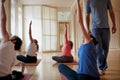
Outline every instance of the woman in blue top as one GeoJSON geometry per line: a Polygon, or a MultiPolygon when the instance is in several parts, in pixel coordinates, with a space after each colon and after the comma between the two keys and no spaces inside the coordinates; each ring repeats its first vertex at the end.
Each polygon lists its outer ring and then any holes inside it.
{"type": "Polygon", "coordinates": [[[80,27],[83,35],[84,41],[84,42],[81,46],[78,51],[79,62],[78,63],[78,68],[77,72],[71,69],[65,65],[64,64],[60,64],[58,67],[60,72],[63,76],[62,77],[66,79],[67,77],[67,80],[99,80],[100,75],[99,74],[97,66],[97,62],[96,60],[97,56],[95,48],[96,43],[95,38],[90,36],[87,32],[84,27],[82,16],[80,5],[80,0],[77,0],[78,8],[77,7],[78,11],[78,14],[80,27]]]}

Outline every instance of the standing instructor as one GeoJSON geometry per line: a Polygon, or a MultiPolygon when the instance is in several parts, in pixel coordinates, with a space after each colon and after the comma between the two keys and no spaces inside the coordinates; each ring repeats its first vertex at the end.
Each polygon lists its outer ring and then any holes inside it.
{"type": "Polygon", "coordinates": [[[114,34],[116,31],[115,17],[114,14],[111,2],[111,0],[87,0],[86,5],[86,21],[88,34],[89,33],[93,33],[91,34],[97,39],[98,43],[97,47],[96,45],[96,49],[98,56],[97,58],[98,62],[98,66],[101,71],[101,75],[104,75],[105,74],[105,70],[108,68],[107,61],[107,57],[109,49],[110,37],[110,29],[108,21],[108,10],[109,12],[112,23],[112,33],[114,34]],[[92,32],[90,30],[89,24],[90,22],[90,13],[92,17],[92,32]]]}

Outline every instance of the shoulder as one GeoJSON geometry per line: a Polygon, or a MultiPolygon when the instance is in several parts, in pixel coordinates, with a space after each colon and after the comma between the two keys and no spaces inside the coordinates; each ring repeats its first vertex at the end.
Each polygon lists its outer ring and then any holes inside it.
{"type": "Polygon", "coordinates": [[[3,45],[7,45],[5,46],[9,45],[7,46],[11,45],[15,45],[9,40],[10,41],[4,41],[2,39],[0,43],[3,45]]]}
{"type": "Polygon", "coordinates": [[[7,51],[7,52],[11,51],[13,53],[12,51],[14,51],[14,44],[10,41],[6,41],[8,42],[2,42],[0,43],[0,47],[2,51],[7,51]]]}

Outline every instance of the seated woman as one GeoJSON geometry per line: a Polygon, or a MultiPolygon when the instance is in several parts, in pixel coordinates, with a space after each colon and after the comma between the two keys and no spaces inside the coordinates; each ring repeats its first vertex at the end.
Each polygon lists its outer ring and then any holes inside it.
{"type": "Polygon", "coordinates": [[[65,41],[64,45],[62,49],[62,56],[52,56],[52,59],[58,62],[63,63],[69,63],[74,61],[73,57],[71,53],[72,48],[73,46],[73,42],[72,41],[68,41],[67,34],[67,25],[65,25],[65,34],[64,32],[65,41]]]}
{"type": "Polygon", "coordinates": [[[95,47],[97,43],[96,44],[95,38],[91,38],[90,36],[85,29],[83,22],[81,9],[80,6],[80,0],[77,0],[78,8],[78,15],[80,27],[81,30],[83,35],[84,42],[81,46],[78,51],[78,59],[79,57],[78,63],[78,67],[77,72],[73,70],[67,66],[63,64],[61,64],[58,66],[59,70],[59,71],[61,74],[64,80],[100,80],[100,76],[97,66],[97,55],[95,47]]]}
{"type": "Polygon", "coordinates": [[[21,55],[17,55],[17,59],[20,61],[24,62],[25,63],[33,63],[37,62],[37,56],[36,52],[37,52],[39,48],[38,41],[37,40],[32,38],[32,29],[31,31],[32,20],[29,25],[29,37],[31,42],[28,49],[26,53],[26,56],[21,55]]]}
{"type": "Polygon", "coordinates": [[[22,40],[17,36],[14,36],[10,38],[10,37],[6,29],[6,21],[7,19],[5,10],[4,6],[5,0],[0,0],[0,4],[1,2],[0,7],[1,5],[0,9],[1,7],[0,11],[1,9],[0,13],[1,11],[0,17],[1,15],[1,26],[0,24],[1,31],[0,31],[2,35],[2,38],[0,44],[0,80],[19,80],[24,77],[22,73],[23,72],[16,71],[14,70],[13,72],[11,71],[15,60],[16,54],[15,50],[20,50],[22,44],[22,40]]]}

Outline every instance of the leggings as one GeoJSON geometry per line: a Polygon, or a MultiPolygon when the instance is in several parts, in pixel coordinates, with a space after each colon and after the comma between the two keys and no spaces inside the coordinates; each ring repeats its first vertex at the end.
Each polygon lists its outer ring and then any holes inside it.
{"type": "Polygon", "coordinates": [[[57,56],[53,56],[52,59],[58,62],[63,63],[68,63],[73,62],[73,57],[71,56],[63,56],[59,57],[57,56]]]}
{"type": "Polygon", "coordinates": [[[100,80],[99,77],[94,77],[89,75],[83,74],[78,74],[73,70],[71,69],[67,66],[63,64],[60,64],[58,67],[60,73],[61,73],[69,80],[100,80]]]}
{"type": "Polygon", "coordinates": [[[2,77],[0,77],[0,80],[12,80],[12,77],[10,73],[9,75],[2,77]]]}
{"type": "Polygon", "coordinates": [[[27,56],[19,55],[18,54],[17,58],[20,62],[21,61],[25,63],[33,63],[37,62],[37,57],[36,56],[32,56],[26,55],[27,56]]]}

